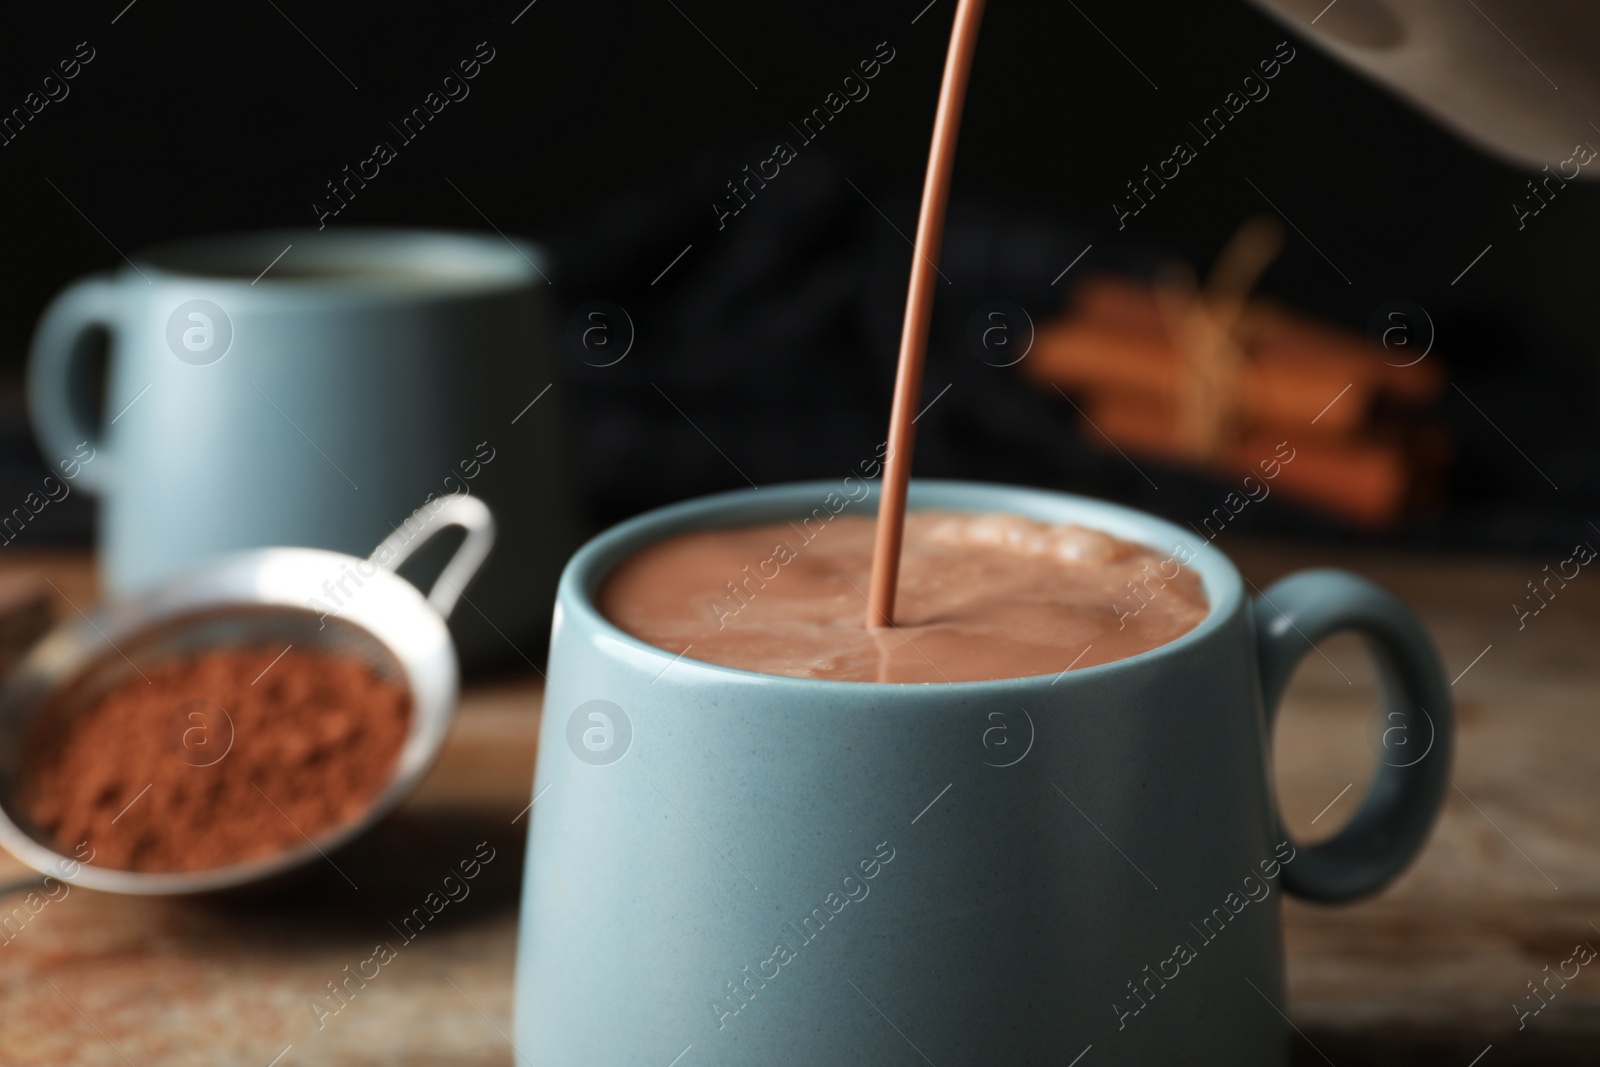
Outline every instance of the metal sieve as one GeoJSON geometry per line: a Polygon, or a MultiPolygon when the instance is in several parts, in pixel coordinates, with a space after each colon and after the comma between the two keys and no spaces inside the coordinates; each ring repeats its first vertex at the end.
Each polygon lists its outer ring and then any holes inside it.
{"type": "Polygon", "coordinates": [[[370,828],[412,792],[439,752],[453,713],[459,682],[456,654],[445,621],[493,544],[495,526],[490,510],[477,498],[456,494],[434,499],[414,513],[366,559],[319,549],[276,546],[218,558],[143,594],[105,606],[55,627],[14,669],[0,694],[0,845],[33,869],[93,889],[132,894],[191,894],[233,888],[271,878],[320,859],[370,828]],[[18,794],[25,743],[34,729],[55,729],[147,666],[169,657],[240,644],[281,646],[353,656],[369,664],[378,675],[410,691],[410,724],[390,781],[361,816],[280,853],[229,866],[186,872],[140,872],[85,865],[58,851],[50,837],[19,811],[18,794]],[[463,529],[466,535],[426,595],[395,571],[426,543],[451,526],[463,529]]]}

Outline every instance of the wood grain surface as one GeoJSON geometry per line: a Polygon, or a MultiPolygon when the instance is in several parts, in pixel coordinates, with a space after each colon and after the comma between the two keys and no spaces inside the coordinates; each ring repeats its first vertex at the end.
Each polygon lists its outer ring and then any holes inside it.
{"type": "MultiPolygon", "coordinates": [[[[509,1043],[516,910],[540,701],[540,680],[533,675],[469,687],[440,764],[397,816],[286,893],[262,899],[177,900],[119,897],[76,889],[32,915],[0,948],[0,1065],[252,1065],[262,1067],[448,1064],[501,1067],[520,1062],[509,1043]],[[449,904],[409,943],[390,926],[425,900],[461,860],[493,851],[464,899],[449,904]],[[402,946],[337,1012],[327,989],[361,966],[380,941],[402,946]]],[[[1600,942],[1600,722],[1593,707],[1600,688],[1600,580],[1583,573],[1520,630],[1512,605],[1549,560],[1427,559],[1246,544],[1223,544],[1257,587],[1305,566],[1345,566],[1387,584],[1416,607],[1434,633],[1452,678],[1460,729],[1454,782],[1441,822],[1419,862],[1377,899],[1333,909],[1290,900],[1285,913],[1294,1064],[1430,1065],[1591,1064],[1600,1060],[1600,967],[1587,967],[1519,1030],[1514,1006],[1582,941],[1600,942]]],[[[1304,841],[1326,836],[1356,809],[1374,758],[1368,739],[1377,700],[1362,643],[1341,636],[1310,650],[1288,696],[1274,742],[1278,795],[1287,825],[1304,841]]],[[[49,575],[59,590],[63,618],[92,603],[95,583],[86,558],[36,553],[0,561],[0,571],[29,568],[49,575]]],[[[0,883],[25,874],[20,865],[0,854],[0,883]]]]}

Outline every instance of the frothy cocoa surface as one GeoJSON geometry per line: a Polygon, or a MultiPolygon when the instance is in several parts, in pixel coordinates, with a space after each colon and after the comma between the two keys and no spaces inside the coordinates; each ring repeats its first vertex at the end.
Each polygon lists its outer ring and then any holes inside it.
{"type": "Polygon", "coordinates": [[[716,529],[673,537],[648,546],[622,562],[603,582],[597,598],[600,611],[618,627],[660,648],[711,663],[771,674],[865,682],[957,682],[1035,676],[1115,661],[1160,646],[1196,627],[1209,609],[1198,577],[1170,556],[1083,526],[1048,524],[1013,515],[923,511],[908,514],[895,628],[868,630],[864,624],[875,521],[861,516],[716,529]]]}

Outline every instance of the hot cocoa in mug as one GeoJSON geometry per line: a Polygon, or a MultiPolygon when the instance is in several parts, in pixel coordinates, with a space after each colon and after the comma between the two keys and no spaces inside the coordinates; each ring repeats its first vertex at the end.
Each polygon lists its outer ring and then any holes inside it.
{"type": "Polygon", "coordinates": [[[1381,889],[1412,859],[1432,826],[1448,777],[1453,720],[1438,657],[1416,617],[1387,591],[1342,571],[1302,571],[1249,598],[1234,565],[1198,535],[1131,509],[1056,492],[955,482],[913,482],[895,626],[864,627],[873,498],[836,512],[818,505],[839,487],[821,482],[723,494],[654,511],[600,534],[571,559],[560,583],[534,793],[518,957],[515,1045],[533,1061],[566,1064],[792,1062],[1066,1063],[1090,1048],[1095,1063],[1284,1064],[1288,1046],[1279,906],[1284,891],[1325,902],[1351,900],[1381,889]],[[1364,804],[1340,834],[1315,846],[1295,845],[1280,822],[1268,774],[1272,715],[1294,668],[1316,641],[1341,630],[1366,634],[1379,658],[1386,708],[1412,722],[1421,758],[1382,758],[1364,804]]]}

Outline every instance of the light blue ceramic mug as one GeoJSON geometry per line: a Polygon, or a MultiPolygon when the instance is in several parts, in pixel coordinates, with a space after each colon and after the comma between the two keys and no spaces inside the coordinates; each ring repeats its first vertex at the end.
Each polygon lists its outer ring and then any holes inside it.
{"type": "Polygon", "coordinates": [[[1279,905],[1284,890],[1322,901],[1350,900],[1379,890],[1411,860],[1428,834],[1448,781],[1453,719],[1439,661],[1417,618],[1382,588],[1340,571],[1301,572],[1250,600],[1232,563],[1195,534],[1136,511],[1061,493],[978,484],[913,482],[911,507],[1004,512],[1089,525],[1182,559],[1202,580],[1211,608],[1199,627],[1166,645],[1121,661],[1055,675],[990,682],[920,685],[836,682],[763,675],[676,657],[619,631],[596,612],[594,591],[612,566],[644,545],[691,529],[804,518],[839,486],[817,483],[723,494],[648,513],[592,539],[568,564],[559,589],[530,831],[515,993],[516,1048],[534,1063],[554,1065],[803,1063],[1068,1064],[1093,1047],[1083,1064],[1284,1064],[1287,1047],[1279,905]],[[1276,813],[1268,771],[1272,713],[1295,665],[1315,641],[1342,629],[1366,634],[1379,662],[1389,724],[1375,779],[1354,821],[1327,843],[1295,846],[1276,813]]]}
{"type": "MultiPolygon", "coordinates": [[[[542,396],[553,380],[553,325],[537,248],[492,237],[440,232],[352,228],[225,235],[177,242],[139,253],[122,270],[82,278],[60,294],[43,315],[33,343],[28,396],[35,429],[48,464],[84,458],[76,483],[101,495],[99,553],[103,578],[117,592],[144,587],[216,554],[268,545],[309,546],[362,555],[391,532],[393,518],[455,491],[481,496],[496,512],[509,550],[496,555],[451,626],[466,660],[535,655],[543,645],[550,593],[574,538],[554,397],[542,396]],[[103,388],[92,365],[98,337],[106,340],[103,388]]],[[[352,590],[332,590],[315,609],[342,611],[352,590]]]]}

